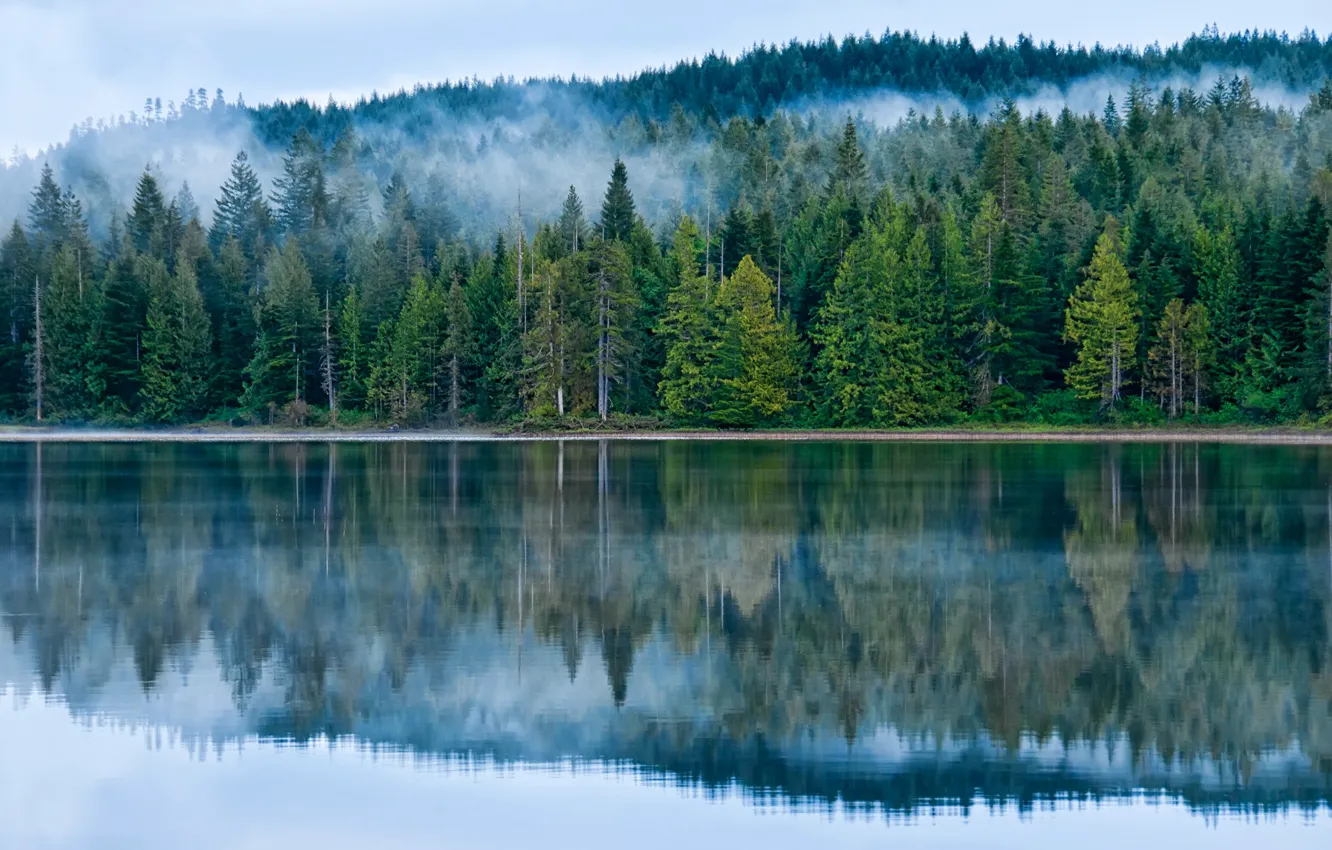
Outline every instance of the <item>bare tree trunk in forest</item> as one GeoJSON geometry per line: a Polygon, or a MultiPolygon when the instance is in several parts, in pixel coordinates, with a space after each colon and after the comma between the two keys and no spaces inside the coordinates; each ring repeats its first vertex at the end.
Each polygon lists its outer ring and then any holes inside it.
{"type": "Polygon", "coordinates": [[[321,354],[322,387],[327,396],[331,423],[336,424],[337,420],[337,398],[335,380],[335,371],[331,334],[331,316],[329,296],[326,292],[323,337],[323,347],[321,354]]]}
{"type": "Polygon", "coordinates": [[[34,373],[36,412],[36,419],[39,423],[43,418],[44,370],[44,331],[41,306],[41,298],[40,277],[34,277],[34,302],[35,324],[34,357],[34,373]]]}
{"type": "Polygon", "coordinates": [[[599,330],[598,347],[598,413],[600,418],[604,423],[608,418],[608,409],[609,405],[607,371],[607,319],[606,286],[604,270],[600,273],[599,284],[599,311],[598,326],[599,330]]]}

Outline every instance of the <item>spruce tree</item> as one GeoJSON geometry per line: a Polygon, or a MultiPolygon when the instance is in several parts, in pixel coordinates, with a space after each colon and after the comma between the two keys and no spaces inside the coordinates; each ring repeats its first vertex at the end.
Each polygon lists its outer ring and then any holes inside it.
{"type": "Polygon", "coordinates": [[[675,276],[659,331],[665,342],[665,363],[658,389],[662,408],[667,415],[685,424],[701,424],[705,422],[716,394],[719,378],[716,371],[717,350],[720,342],[720,324],[709,293],[716,291],[703,276],[700,269],[701,235],[693,221],[686,215],[677,226],[672,243],[671,255],[675,276]]]}
{"type": "Polygon", "coordinates": [[[72,246],[66,244],[53,259],[48,282],[42,283],[43,355],[45,418],[55,420],[84,420],[93,415],[104,390],[100,337],[102,312],[99,289],[84,275],[72,246]]]}
{"type": "Polygon", "coordinates": [[[164,262],[145,257],[141,262],[152,267],[144,276],[150,281],[146,327],[143,337],[141,408],[146,419],[156,422],[177,422],[197,417],[204,413],[211,376],[212,335],[209,322],[192,266],[182,263],[174,275],[168,275],[164,262]]]}
{"type": "Polygon", "coordinates": [[[842,135],[835,149],[833,166],[827,191],[827,195],[843,194],[850,198],[857,199],[863,196],[868,178],[868,172],[863,151],[861,150],[854,121],[849,116],[843,128],[842,135]]]}
{"type": "Polygon", "coordinates": [[[628,186],[627,168],[621,159],[616,158],[602,207],[600,224],[603,237],[608,240],[627,240],[633,229],[636,219],[634,200],[628,186]]]}
{"type": "Polygon", "coordinates": [[[1099,401],[1102,408],[1113,408],[1119,401],[1128,370],[1133,366],[1132,360],[1138,336],[1136,293],[1110,234],[1103,234],[1097,243],[1086,281],[1081,284],[1070,299],[1066,314],[1065,337],[1078,346],[1076,361],[1065,372],[1068,384],[1080,398],[1099,401]]]}
{"type": "Polygon", "coordinates": [[[464,372],[474,354],[474,341],[472,319],[464,291],[456,276],[452,281],[445,299],[444,308],[445,330],[441,352],[441,359],[447,372],[447,404],[448,422],[451,427],[458,427],[465,400],[464,372]]]}
{"type": "Polygon", "coordinates": [[[716,303],[723,322],[717,357],[720,381],[710,420],[724,427],[749,427],[780,424],[789,416],[795,406],[798,375],[799,349],[794,329],[788,322],[777,317],[774,309],[775,291],[771,282],[749,258],[745,258],[731,277],[725,279],[717,292],[716,303]]]}
{"type": "Polygon", "coordinates": [[[261,263],[273,228],[272,212],[264,196],[263,188],[249,161],[248,155],[242,150],[237,155],[231,166],[230,176],[222,185],[217,201],[210,233],[210,240],[215,250],[219,249],[228,236],[238,240],[253,277],[261,263]]]}
{"type": "Polygon", "coordinates": [[[254,355],[246,369],[247,383],[241,405],[254,412],[271,411],[290,402],[307,400],[311,389],[318,385],[310,380],[317,366],[320,320],[320,305],[305,260],[296,242],[289,238],[281,249],[271,247],[265,265],[258,312],[258,338],[254,355]]]}
{"type": "Polygon", "coordinates": [[[130,242],[137,253],[165,260],[171,247],[169,238],[167,206],[156,179],[150,170],[145,170],[138,181],[131,211],[126,222],[126,229],[130,242]]]}
{"type": "Polygon", "coordinates": [[[33,319],[32,299],[33,283],[36,273],[32,262],[29,241],[17,218],[0,244],[0,346],[0,411],[17,411],[26,407],[26,372],[24,368],[25,346],[33,319]]]}
{"type": "Polygon", "coordinates": [[[340,399],[344,409],[360,409],[366,400],[366,381],[368,373],[367,352],[365,346],[365,322],[361,300],[357,287],[351,286],[341,303],[338,322],[338,370],[340,378],[340,399]]]}
{"type": "Polygon", "coordinates": [[[561,238],[559,243],[562,252],[553,258],[557,259],[566,252],[571,254],[587,248],[589,233],[581,201],[572,184],[564,201],[557,228],[561,238]]]}

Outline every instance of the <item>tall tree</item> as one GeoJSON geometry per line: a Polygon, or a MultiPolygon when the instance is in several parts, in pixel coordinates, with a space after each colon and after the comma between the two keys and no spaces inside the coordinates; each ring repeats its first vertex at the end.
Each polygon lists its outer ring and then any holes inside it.
{"type": "Polygon", "coordinates": [[[636,218],[634,199],[629,189],[627,168],[621,159],[616,158],[602,207],[600,224],[603,237],[608,240],[626,240],[632,232],[636,218]]]}
{"type": "Polygon", "coordinates": [[[1065,334],[1068,340],[1078,346],[1077,359],[1066,372],[1066,381],[1079,397],[1100,402],[1103,409],[1113,407],[1119,402],[1126,373],[1131,366],[1138,333],[1136,295],[1114,241],[1109,234],[1103,234],[1097,243],[1087,277],[1070,299],[1066,315],[1065,334]]]}
{"type": "Polygon", "coordinates": [[[144,257],[140,263],[153,268],[144,271],[143,276],[150,281],[147,323],[143,339],[143,381],[141,390],[143,414],[151,421],[174,422],[189,419],[204,414],[210,382],[212,343],[210,326],[192,266],[180,263],[174,275],[168,275],[164,261],[144,257]]]}
{"type": "Polygon", "coordinates": [[[264,284],[260,294],[258,314],[258,337],[253,358],[246,370],[248,380],[241,405],[254,412],[271,411],[290,402],[302,402],[308,399],[311,386],[310,375],[316,366],[319,341],[319,301],[303,256],[296,241],[288,239],[281,249],[274,247],[270,249],[264,270],[264,284]]]}
{"type": "Polygon", "coordinates": [[[721,426],[738,427],[777,424],[785,420],[795,407],[800,354],[794,329],[789,322],[778,318],[774,310],[775,292],[772,282],[746,257],[731,277],[724,279],[715,299],[724,323],[718,349],[718,374],[720,378],[717,397],[709,418],[721,426]]]}

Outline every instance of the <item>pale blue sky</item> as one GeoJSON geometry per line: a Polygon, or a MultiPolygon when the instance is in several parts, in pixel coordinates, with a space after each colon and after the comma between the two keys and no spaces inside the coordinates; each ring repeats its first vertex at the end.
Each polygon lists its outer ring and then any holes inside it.
{"type": "Polygon", "coordinates": [[[1223,0],[1205,4],[1128,0],[1111,3],[1072,3],[1062,0],[904,2],[900,0],[821,0],[797,3],[778,0],[672,0],[652,3],[597,0],[205,0],[0,0],[0,150],[17,144],[31,150],[65,137],[75,121],[136,110],[149,94],[178,100],[189,87],[223,88],[230,100],[239,91],[251,102],[298,96],[349,99],[372,90],[391,90],[418,82],[469,76],[627,73],[716,49],[733,54],[756,42],[902,29],[953,37],[966,30],[977,40],[1026,32],[1062,43],[1171,43],[1211,22],[1223,29],[1332,30],[1332,4],[1324,0],[1271,0],[1261,4],[1223,0]]]}

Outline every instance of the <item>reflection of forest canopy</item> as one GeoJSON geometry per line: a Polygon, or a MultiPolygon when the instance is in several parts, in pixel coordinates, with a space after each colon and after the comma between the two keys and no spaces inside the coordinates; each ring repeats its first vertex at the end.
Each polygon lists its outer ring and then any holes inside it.
{"type": "Polygon", "coordinates": [[[1130,741],[1136,759],[1216,759],[1243,779],[1264,754],[1299,747],[1324,780],[1296,798],[1325,800],[1332,767],[1332,677],[1329,673],[1328,454],[1320,449],[1194,446],[572,443],[535,444],[0,447],[0,606],[13,640],[29,646],[42,689],[49,692],[109,635],[150,691],[173,659],[189,659],[208,634],[239,708],[270,669],[284,674],[283,714],[264,719],[264,733],[296,738],[349,732],[399,698],[412,670],[431,670],[431,688],[450,688],[444,654],[467,632],[529,633],[562,653],[570,677],[597,657],[615,705],[633,704],[635,659],[651,641],[665,642],[683,665],[710,652],[726,671],[676,699],[682,720],[635,726],[616,752],[575,755],[628,759],[707,783],[731,781],[819,798],[864,798],[884,802],[902,782],[921,798],[968,800],[976,787],[1008,798],[1097,792],[1078,778],[1029,770],[1006,758],[1025,740],[1130,741]],[[998,746],[998,759],[960,758],[948,776],[912,779],[914,768],[881,783],[785,759],[782,748],[812,734],[857,740],[889,725],[908,737],[998,746]]]}

